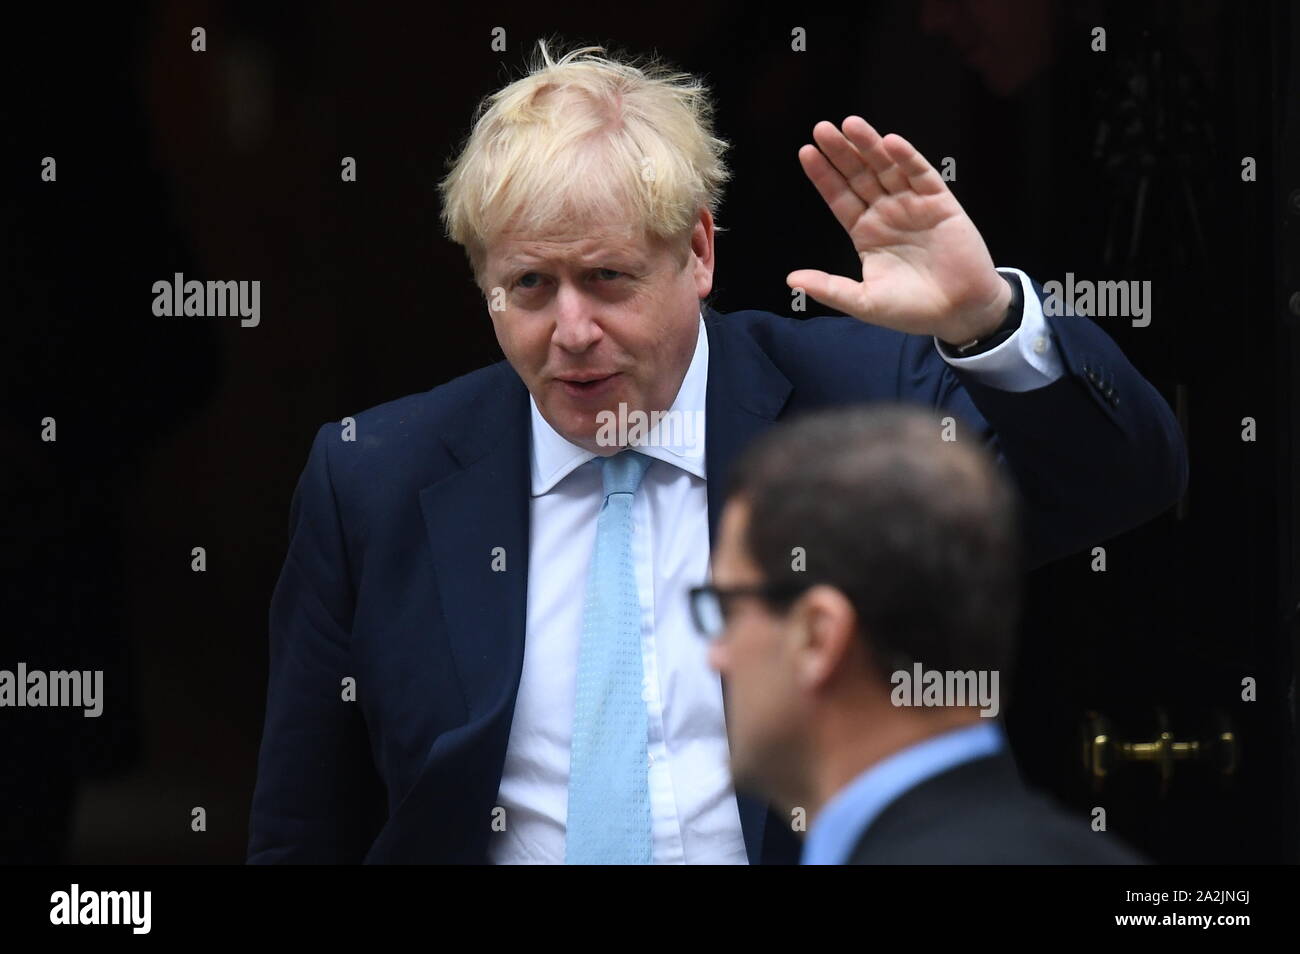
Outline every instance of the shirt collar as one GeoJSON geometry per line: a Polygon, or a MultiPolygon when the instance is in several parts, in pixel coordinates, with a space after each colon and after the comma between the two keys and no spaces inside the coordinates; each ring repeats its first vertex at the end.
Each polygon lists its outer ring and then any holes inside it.
{"type": "Polygon", "coordinates": [[[978,724],[944,732],[901,750],[870,766],[833,796],[814,819],[806,838],[800,864],[845,864],[863,834],[889,804],[902,794],[929,778],[962,764],[998,751],[1005,745],[1003,731],[995,719],[981,720],[978,724]]]}
{"type": "MultiPolygon", "coordinates": [[[[664,419],[655,440],[636,447],[639,452],[677,467],[705,480],[704,435],[709,350],[708,339],[701,309],[694,354],[675,399],[669,410],[670,416],[664,419]]],[[[555,431],[543,417],[530,393],[531,425],[531,494],[536,497],[548,493],[569,474],[596,456],[593,452],[572,443],[555,431]]]]}

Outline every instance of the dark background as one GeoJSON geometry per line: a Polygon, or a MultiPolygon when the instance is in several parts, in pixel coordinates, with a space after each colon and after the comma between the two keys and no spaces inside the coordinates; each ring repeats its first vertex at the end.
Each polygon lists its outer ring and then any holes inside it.
{"type": "Polygon", "coordinates": [[[798,6],[764,15],[737,1],[674,7],[492,5],[484,14],[329,3],[159,3],[112,10],[53,6],[6,23],[0,193],[3,299],[0,500],[0,668],[105,669],[106,714],[85,720],[79,711],[0,709],[0,859],[89,862],[242,861],[265,694],[268,603],[285,551],[289,499],[317,425],[440,383],[502,357],[460,251],[441,236],[435,183],[468,129],[476,101],[519,74],[539,35],[663,56],[711,83],[735,175],[720,212],[715,307],[790,312],[786,273],[801,266],[853,274],[856,257],[795,158],[816,121],[856,114],[909,138],[933,163],[956,158],[955,192],[981,230],[998,265],[1021,267],[1035,277],[1152,280],[1153,322],[1097,319],[1176,409],[1189,441],[1191,488],[1175,510],[1107,544],[1107,572],[1093,573],[1087,552],[1032,573],[1009,729],[1025,774],[1080,812],[1105,804],[1111,828],[1160,861],[1272,862],[1297,860],[1295,745],[1297,322],[1300,286],[1299,9],[1287,2],[877,2],[831,17],[798,6]],[[1082,770],[1081,739],[1086,712],[1100,712],[1127,741],[1155,739],[1161,710],[1175,740],[1208,739],[1230,727],[1239,749],[1231,775],[1211,757],[1179,762],[1163,788],[1154,764],[1124,766],[1096,793],[1082,770]],[[244,329],[236,318],[154,318],[151,284],[178,271],[188,278],[262,281],[262,324],[244,329]],[[341,157],[356,157],[358,182],[340,182],[341,157]],[[40,182],[42,157],[56,157],[58,182],[40,182]],[[57,418],[58,442],[40,441],[44,416],[57,418]],[[207,29],[207,52],[190,50],[192,26],[207,29]],[[207,548],[207,572],[191,571],[192,547],[207,548]],[[1089,50],[1094,26],[1107,29],[1107,52],[1089,50]],[[807,53],[789,50],[795,26],[807,29],[807,53]],[[207,831],[190,831],[193,807],[206,808],[207,831]],[[1241,701],[1245,677],[1258,680],[1258,702],[1241,701]],[[1244,156],[1257,160],[1258,181],[1241,181],[1244,156]],[[507,52],[491,50],[492,28],[506,29],[507,52]],[[1240,439],[1245,416],[1257,421],[1257,441],[1240,439]]]}

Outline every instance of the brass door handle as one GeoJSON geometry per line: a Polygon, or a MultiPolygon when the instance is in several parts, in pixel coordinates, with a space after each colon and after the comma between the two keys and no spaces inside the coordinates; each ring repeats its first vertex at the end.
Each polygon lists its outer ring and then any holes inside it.
{"type": "Polygon", "coordinates": [[[1147,763],[1156,765],[1161,797],[1167,795],[1178,762],[1195,761],[1207,765],[1223,779],[1235,776],[1239,762],[1239,746],[1235,731],[1226,713],[1216,709],[1211,716],[1212,727],[1197,737],[1178,739],[1171,727],[1168,713],[1162,706],[1155,709],[1156,732],[1154,738],[1135,740],[1117,738],[1112,720],[1092,709],[1085,713],[1082,753],[1083,766],[1091,781],[1093,790],[1099,792],[1119,767],[1126,763],[1147,763]]]}

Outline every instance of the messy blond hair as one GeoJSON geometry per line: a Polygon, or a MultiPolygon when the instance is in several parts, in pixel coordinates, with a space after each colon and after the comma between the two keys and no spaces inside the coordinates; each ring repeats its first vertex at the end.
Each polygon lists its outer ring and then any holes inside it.
{"type": "Polygon", "coordinates": [[[647,236],[671,242],[689,235],[702,207],[716,217],[724,184],[730,176],[722,157],[729,144],[714,135],[712,98],[706,84],[690,74],[673,71],[659,60],[637,61],[606,57],[603,46],[585,46],[553,59],[542,39],[526,75],[485,98],[477,108],[471,132],[439,188],[442,194],[442,218],[448,237],[465,248],[478,281],[486,248],[504,231],[542,235],[586,221],[625,224],[647,236]]]}

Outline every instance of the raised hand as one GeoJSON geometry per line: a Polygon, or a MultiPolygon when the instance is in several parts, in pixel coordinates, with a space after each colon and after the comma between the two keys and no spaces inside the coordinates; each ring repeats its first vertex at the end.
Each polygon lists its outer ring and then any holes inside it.
{"type": "Polygon", "coordinates": [[[866,322],[913,334],[933,335],[955,346],[989,334],[1002,323],[1011,293],[1006,281],[998,275],[983,239],[937,171],[912,145],[896,133],[882,137],[861,117],[849,116],[839,128],[827,121],[818,122],[812,133],[819,147],[804,145],[798,155],[805,172],[850,237],[862,263],[861,281],[806,268],[789,273],[787,283],[793,288],[801,288],[818,301],[866,322]]]}

